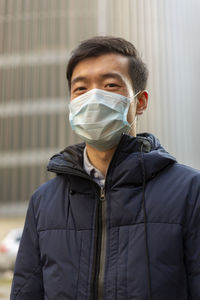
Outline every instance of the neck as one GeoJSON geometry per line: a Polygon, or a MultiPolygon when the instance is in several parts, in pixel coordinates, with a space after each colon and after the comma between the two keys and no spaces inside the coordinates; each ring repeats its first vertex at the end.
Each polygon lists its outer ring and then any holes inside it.
{"type": "Polygon", "coordinates": [[[87,144],[86,146],[87,152],[88,157],[92,165],[96,168],[101,171],[101,172],[106,178],[106,174],[110,163],[117,146],[116,146],[111,149],[104,151],[100,151],[94,148],[87,144]]]}
{"type": "MultiPolygon", "coordinates": [[[[91,163],[96,169],[100,170],[102,174],[103,174],[105,178],[110,163],[117,147],[117,146],[105,151],[100,151],[94,148],[87,144],[86,143],[87,154],[89,159],[91,163]]],[[[129,134],[132,136],[136,136],[136,122],[134,122],[134,123],[129,134]]]]}

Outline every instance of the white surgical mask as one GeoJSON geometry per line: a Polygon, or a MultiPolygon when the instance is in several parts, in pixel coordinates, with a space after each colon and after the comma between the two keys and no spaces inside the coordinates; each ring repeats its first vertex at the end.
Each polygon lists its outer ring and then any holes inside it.
{"type": "MultiPolygon", "coordinates": [[[[128,98],[122,95],[98,89],[93,89],[83,94],[71,101],[69,105],[69,110],[70,112],[69,117],[70,123],[72,128],[79,137],[88,144],[97,149],[101,151],[107,150],[117,145],[121,137],[122,133],[130,133],[131,127],[135,120],[135,118],[131,125],[127,122],[127,116],[128,112],[132,99],[128,98]]],[[[132,98],[136,97],[138,93],[132,97],[132,98]]]]}

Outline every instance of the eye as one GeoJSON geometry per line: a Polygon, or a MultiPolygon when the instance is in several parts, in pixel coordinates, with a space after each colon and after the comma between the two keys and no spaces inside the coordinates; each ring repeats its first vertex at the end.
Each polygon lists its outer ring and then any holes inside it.
{"type": "Polygon", "coordinates": [[[78,87],[74,89],[75,93],[77,91],[81,91],[87,89],[85,87],[81,86],[82,87],[78,87]]]}
{"type": "Polygon", "coordinates": [[[119,87],[119,85],[115,83],[109,83],[105,86],[110,88],[119,87]]]}
{"type": "Polygon", "coordinates": [[[75,87],[72,92],[73,94],[78,95],[82,94],[83,93],[87,90],[85,86],[77,86],[79,87],[75,87]]]}

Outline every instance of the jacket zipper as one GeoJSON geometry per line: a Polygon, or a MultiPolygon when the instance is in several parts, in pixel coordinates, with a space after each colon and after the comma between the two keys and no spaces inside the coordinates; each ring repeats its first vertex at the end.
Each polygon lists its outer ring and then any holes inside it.
{"type": "MultiPolygon", "coordinates": [[[[103,284],[105,268],[106,248],[107,231],[106,230],[106,207],[105,188],[101,188],[100,193],[100,200],[97,208],[97,212],[95,235],[94,240],[95,240],[93,265],[92,272],[92,284],[91,288],[92,288],[91,294],[92,296],[91,300],[103,300],[103,284]]],[[[74,170],[74,168],[69,167],[67,171],[66,168],[61,169],[54,167],[48,170],[56,172],[58,170],[63,174],[70,174],[78,176],[85,178],[94,183],[90,176],[86,175],[85,172],[78,170],[74,170]]],[[[116,154],[120,150],[120,146],[125,138],[125,134],[118,145],[118,151],[116,151],[111,161],[113,161],[116,154]]],[[[112,166],[110,162],[109,168],[112,166]]]]}
{"type": "MultiPolygon", "coordinates": [[[[99,199],[100,199],[97,210],[96,230],[95,245],[95,251],[93,264],[92,279],[93,277],[92,283],[93,281],[92,288],[92,294],[94,298],[91,299],[94,300],[102,300],[103,298],[103,285],[105,268],[106,248],[107,231],[106,230],[106,206],[105,187],[101,187],[100,191],[100,195],[99,199]]],[[[68,170],[68,172],[67,173],[64,169],[62,174],[70,174],[79,176],[83,178],[85,178],[94,183],[94,181],[87,175],[81,172],[72,170],[68,170]]],[[[56,171],[56,168],[52,168],[52,170],[56,171]]]]}
{"type": "MultiPolygon", "coordinates": [[[[107,231],[106,230],[106,206],[105,187],[101,187],[100,191],[100,195],[99,199],[100,199],[97,209],[96,231],[95,244],[94,259],[93,263],[92,280],[93,284],[92,285],[92,294],[94,298],[91,298],[97,300],[102,300],[103,298],[103,285],[105,268],[106,248],[107,231]]],[[[85,178],[94,183],[94,181],[87,175],[81,172],[72,170],[69,169],[67,173],[66,170],[63,170],[63,174],[70,174],[79,176],[83,178],[85,178]]],[[[56,171],[56,168],[52,168],[50,169],[56,171]]]]}
{"type": "Polygon", "coordinates": [[[99,201],[97,211],[95,235],[94,249],[94,253],[92,282],[93,282],[92,287],[92,293],[91,300],[102,300],[103,298],[103,284],[105,267],[106,247],[106,210],[105,189],[101,188],[99,196],[99,201]]]}
{"type": "Polygon", "coordinates": [[[106,203],[105,192],[105,188],[101,188],[100,196],[101,208],[101,239],[100,256],[99,263],[98,286],[98,300],[102,300],[103,298],[103,289],[104,277],[105,267],[106,249],[106,241],[107,237],[106,222],[106,203]]]}

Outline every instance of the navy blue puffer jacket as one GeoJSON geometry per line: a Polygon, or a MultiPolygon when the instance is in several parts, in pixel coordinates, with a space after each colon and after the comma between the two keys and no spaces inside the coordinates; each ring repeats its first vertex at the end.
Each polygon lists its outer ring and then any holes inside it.
{"type": "Polygon", "coordinates": [[[134,137],[123,135],[109,167],[104,191],[86,174],[83,168],[83,150],[85,145],[81,144],[69,147],[59,154],[55,155],[49,162],[49,170],[55,172],[58,176],[39,187],[32,197],[29,206],[22,238],[17,258],[11,295],[11,300],[87,300],[151,300],[200,300],[200,172],[191,168],[178,164],[160,145],[158,141],[151,135],[145,134],[134,137]]]}

